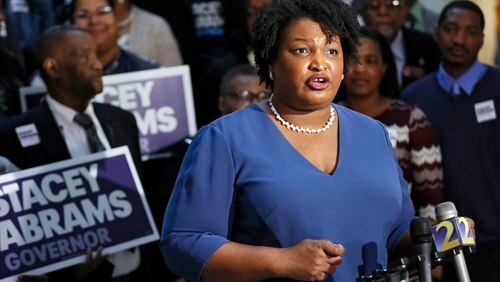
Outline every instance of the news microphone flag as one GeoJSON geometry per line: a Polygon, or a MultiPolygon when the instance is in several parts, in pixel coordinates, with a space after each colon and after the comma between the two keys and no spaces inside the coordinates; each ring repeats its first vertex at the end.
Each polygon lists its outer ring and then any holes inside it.
{"type": "Polygon", "coordinates": [[[438,252],[443,253],[458,247],[475,246],[475,241],[472,230],[469,223],[465,217],[456,217],[443,221],[432,227],[432,233],[437,253],[438,252]]]}

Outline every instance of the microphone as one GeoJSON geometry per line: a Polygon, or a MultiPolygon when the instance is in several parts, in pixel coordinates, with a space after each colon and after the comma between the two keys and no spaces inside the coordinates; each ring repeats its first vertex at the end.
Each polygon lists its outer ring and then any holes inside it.
{"type": "Polygon", "coordinates": [[[443,202],[435,207],[436,217],[439,223],[433,227],[432,231],[436,249],[440,253],[448,252],[449,251],[453,252],[453,261],[457,274],[457,281],[462,282],[470,282],[470,279],[467,267],[462,250],[462,246],[475,246],[475,242],[472,231],[466,218],[462,217],[459,217],[455,206],[452,202],[443,202]]]}
{"type": "Polygon", "coordinates": [[[410,233],[411,239],[416,248],[418,257],[417,258],[417,262],[419,281],[422,282],[432,282],[431,267],[432,241],[432,228],[428,218],[419,217],[412,220],[410,228],[410,233]]]}
{"type": "Polygon", "coordinates": [[[376,270],[381,268],[382,267],[378,262],[377,260],[378,256],[377,244],[373,242],[368,242],[362,246],[362,262],[363,264],[358,266],[358,272],[362,275],[372,275],[375,271],[376,270]]]}

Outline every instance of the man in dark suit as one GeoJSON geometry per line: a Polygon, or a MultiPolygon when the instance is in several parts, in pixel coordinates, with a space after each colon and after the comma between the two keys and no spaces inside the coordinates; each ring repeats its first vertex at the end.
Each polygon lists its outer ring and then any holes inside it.
{"type": "Polygon", "coordinates": [[[439,52],[436,44],[431,35],[412,29],[404,27],[405,21],[410,12],[411,7],[414,1],[410,0],[391,1],[385,0],[355,0],[353,4],[367,26],[375,29],[383,35],[391,45],[398,73],[398,79],[399,85],[403,88],[416,80],[437,69],[440,59],[439,52]]]}
{"type": "MultiPolygon", "coordinates": [[[[102,65],[97,59],[95,42],[89,34],[78,28],[70,26],[56,26],[44,33],[39,40],[37,51],[39,66],[49,94],[39,106],[30,111],[12,118],[0,126],[0,154],[6,157],[18,167],[23,169],[86,155],[91,153],[125,145],[129,147],[136,166],[140,172],[140,154],[137,124],[132,114],[113,106],[89,102],[93,97],[102,90],[102,65]]],[[[51,281],[75,281],[90,277],[94,274],[101,273],[94,278],[100,281],[128,274],[139,266],[141,260],[138,250],[135,251],[118,253],[107,257],[109,262],[97,263],[92,261],[69,269],[72,271],[58,271],[62,276],[50,277],[51,281]]]]}

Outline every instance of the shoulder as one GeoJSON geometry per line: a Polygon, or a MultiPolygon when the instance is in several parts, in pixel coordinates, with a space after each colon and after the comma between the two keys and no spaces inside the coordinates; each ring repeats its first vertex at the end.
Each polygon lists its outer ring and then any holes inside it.
{"type": "Polygon", "coordinates": [[[407,112],[409,116],[409,121],[410,125],[411,125],[417,122],[423,122],[427,123],[427,118],[424,112],[417,105],[408,103],[402,101],[398,101],[401,103],[406,105],[405,106],[407,112]]]}
{"type": "Polygon", "coordinates": [[[401,120],[403,120],[406,122],[408,121],[412,112],[414,108],[414,105],[403,101],[401,100],[395,100],[384,113],[385,114],[389,113],[391,115],[391,119],[398,119],[400,124],[401,120]]]}
{"type": "MultiPolygon", "coordinates": [[[[166,21],[162,18],[159,16],[155,14],[145,10],[133,4],[132,8],[134,15],[134,21],[137,20],[142,23],[143,22],[147,22],[148,25],[152,25],[154,27],[165,25],[168,25],[166,21]]],[[[148,26],[149,29],[152,26],[148,26]]]]}
{"type": "Polygon", "coordinates": [[[201,128],[197,135],[199,135],[204,139],[214,139],[227,143],[229,147],[234,149],[238,148],[245,149],[241,147],[246,144],[261,144],[266,140],[268,141],[272,139],[274,129],[274,125],[266,112],[265,112],[256,105],[250,105],[250,106],[221,117],[201,128]]]}
{"type": "Polygon", "coordinates": [[[349,123],[349,127],[351,125],[358,125],[371,127],[376,126],[378,126],[379,122],[374,119],[355,111],[338,104],[334,104],[337,114],[339,119],[344,119],[344,123],[345,122],[349,123]]]}
{"type": "Polygon", "coordinates": [[[143,56],[141,56],[132,52],[121,49],[122,55],[123,58],[128,61],[128,62],[136,71],[153,69],[161,67],[160,65],[155,62],[151,59],[143,56]]]}
{"type": "Polygon", "coordinates": [[[116,106],[115,106],[108,104],[103,103],[93,102],[93,106],[96,111],[105,112],[107,112],[111,114],[114,114],[122,116],[133,116],[133,114],[128,111],[122,109],[116,106]]]}
{"type": "Polygon", "coordinates": [[[344,126],[349,129],[350,132],[361,136],[365,134],[373,137],[380,135],[386,135],[385,125],[379,121],[367,116],[352,110],[340,105],[335,104],[335,108],[339,119],[340,126],[344,126]]]}
{"type": "Polygon", "coordinates": [[[31,110],[21,114],[12,117],[5,121],[0,124],[0,132],[4,132],[15,129],[15,128],[32,123],[37,123],[41,121],[48,121],[48,116],[51,115],[50,111],[44,103],[43,103],[31,110]]]}
{"type": "Polygon", "coordinates": [[[219,129],[224,132],[230,130],[244,130],[244,126],[250,126],[255,123],[261,121],[263,117],[267,118],[267,114],[261,109],[256,105],[252,105],[223,116],[210,123],[210,125],[215,127],[219,129]]]}
{"type": "Polygon", "coordinates": [[[100,116],[104,115],[111,118],[115,119],[119,119],[125,121],[134,121],[135,123],[135,118],[133,114],[127,111],[115,106],[107,104],[100,103],[96,103],[94,102],[93,104],[94,110],[98,116],[100,116]]]}
{"type": "Polygon", "coordinates": [[[424,77],[412,83],[405,88],[402,93],[402,97],[406,97],[418,94],[424,93],[428,93],[431,88],[435,85],[436,81],[435,76],[436,76],[436,72],[432,72],[424,77]]]}
{"type": "Polygon", "coordinates": [[[392,110],[396,110],[407,114],[410,116],[419,114],[420,111],[423,115],[423,112],[415,104],[408,102],[400,100],[395,100],[397,101],[394,101],[390,108],[392,110]]]}
{"type": "Polygon", "coordinates": [[[488,65],[488,69],[485,75],[491,77],[496,83],[500,83],[500,69],[496,67],[488,65]]]}

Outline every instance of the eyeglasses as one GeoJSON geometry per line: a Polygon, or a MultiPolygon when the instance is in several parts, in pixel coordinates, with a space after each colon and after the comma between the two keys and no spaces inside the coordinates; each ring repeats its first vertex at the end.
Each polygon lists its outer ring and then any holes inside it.
{"type": "Polygon", "coordinates": [[[257,102],[266,99],[270,97],[271,93],[267,91],[258,92],[258,93],[251,92],[247,90],[241,90],[243,91],[235,92],[228,92],[223,94],[222,96],[224,97],[228,97],[236,101],[241,102],[250,102],[248,103],[257,102]]]}
{"type": "Polygon", "coordinates": [[[383,5],[386,9],[392,10],[396,10],[400,8],[402,4],[401,5],[401,1],[395,0],[387,0],[385,1],[372,1],[366,4],[366,9],[371,12],[378,12],[383,5]]]}
{"type": "Polygon", "coordinates": [[[79,10],[75,12],[73,16],[75,20],[90,20],[93,16],[102,17],[108,15],[113,12],[113,8],[112,7],[108,5],[109,6],[103,6],[96,9],[95,12],[91,12],[87,10],[79,10]]]}

